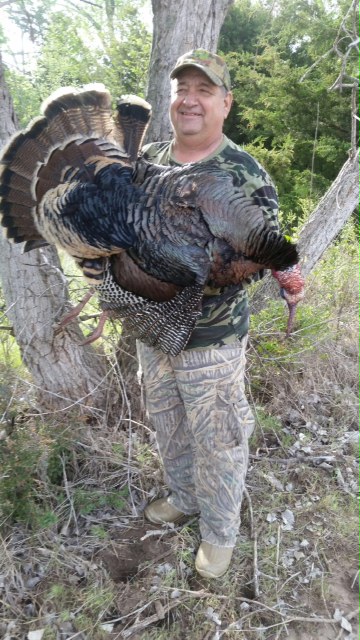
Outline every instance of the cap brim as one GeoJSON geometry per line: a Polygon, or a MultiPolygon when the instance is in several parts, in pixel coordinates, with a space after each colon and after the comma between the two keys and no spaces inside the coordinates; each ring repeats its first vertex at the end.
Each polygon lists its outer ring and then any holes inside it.
{"type": "Polygon", "coordinates": [[[176,78],[180,71],[184,69],[194,67],[198,69],[208,77],[215,85],[220,86],[225,86],[222,80],[215,74],[210,70],[201,65],[193,63],[184,63],[174,68],[170,74],[170,78],[172,79],[176,78]]]}

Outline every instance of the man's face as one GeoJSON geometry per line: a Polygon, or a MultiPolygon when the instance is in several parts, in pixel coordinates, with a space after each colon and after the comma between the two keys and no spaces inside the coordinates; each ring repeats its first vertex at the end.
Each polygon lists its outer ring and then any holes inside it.
{"type": "Polygon", "coordinates": [[[177,137],[184,137],[189,136],[189,143],[191,136],[203,137],[207,139],[215,138],[221,134],[224,121],[231,107],[232,97],[231,93],[226,93],[225,89],[214,84],[210,80],[203,72],[193,67],[182,70],[172,82],[170,116],[173,127],[177,137]]]}

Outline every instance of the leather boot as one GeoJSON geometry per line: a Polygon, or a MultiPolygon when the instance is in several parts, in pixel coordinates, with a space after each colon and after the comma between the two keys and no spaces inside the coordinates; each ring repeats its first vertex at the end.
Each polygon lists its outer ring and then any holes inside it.
{"type": "Polygon", "coordinates": [[[162,498],[156,500],[152,502],[145,508],[144,513],[146,519],[152,524],[175,523],[186,517],[187,516],[172,505],[172,504],[168,502],[168,498],[162,498]]]}
{"type": "Polygon", "coordinates": [[[225,574],[230,564],[234,547],[220,547],[203,541],[200,546],[196,556],[195,565],[196,570],[202,577],[209,578],[217,578],[225,574]]]}

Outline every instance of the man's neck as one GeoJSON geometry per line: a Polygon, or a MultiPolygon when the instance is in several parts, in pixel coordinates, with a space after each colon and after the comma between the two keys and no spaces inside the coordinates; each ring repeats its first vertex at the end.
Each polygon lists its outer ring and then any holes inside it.
{"type": "Polygon", "coordinates": [[[209,143],[203,142],[198,143],[193,139],[194,137],[189,138],[184,141],[178,139],[174,139],[171,149],[172,158],[180,163],[191,163],[200,161],[212,154],[220,145],[223,139],[223,133],[219,137],[209,143]]]}

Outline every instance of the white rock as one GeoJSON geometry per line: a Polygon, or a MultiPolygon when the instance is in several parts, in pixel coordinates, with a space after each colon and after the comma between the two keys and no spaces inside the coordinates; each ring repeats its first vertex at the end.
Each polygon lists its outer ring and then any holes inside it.
{"type": "Polygon", "coordinates": [[[46,629],[39,629],[37,630],[28,632],[27,639],[30,640],[41,640],[44,634],[45,630],[46,629]]]}

